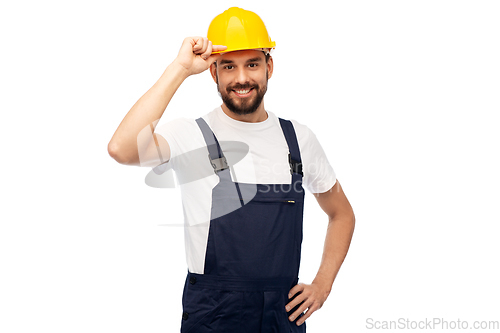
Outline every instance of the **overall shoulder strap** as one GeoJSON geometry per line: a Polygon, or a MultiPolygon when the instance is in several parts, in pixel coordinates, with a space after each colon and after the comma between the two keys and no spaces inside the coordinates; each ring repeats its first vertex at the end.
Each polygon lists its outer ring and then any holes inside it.
{"type": "Polygon", "coordinates": [[[229,168],[227,161],[223,153],[221,148],[215,135],[206,122],[201,116],[196,121],[201,130],[207,146],[209,153],[209,157],[212,165],[214,169],[215,173],[229,168]]]}
{"type": "Polygon", "coordinates": [[[289,162],[292,174],[295,173],[299,174],[303,177],[301,157],[300,151],[295,131],[293,125],[291,121],[279,118],[280,124],[286,140],[289,150],[289,162]]]}

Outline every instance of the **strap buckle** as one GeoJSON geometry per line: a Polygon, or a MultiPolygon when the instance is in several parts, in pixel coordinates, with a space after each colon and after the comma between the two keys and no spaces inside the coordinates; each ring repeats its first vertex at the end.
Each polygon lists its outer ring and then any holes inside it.
{"type": "Polygon", "coordinates": [[[302,163],[291,158],[291,155],[290,152],[288,156],[289,158],[290,172],[291,174],[296,173],[301,175],[302,176],[303,176],[302,165],[302,163]]]}
{"type": "Polygon", "coordinates": [[[208,155],[212,166],[214,168],[214,172],[217,174],[218,172],[229,168],[226,158],[224,156],[220,158],[215,159],[211,159],[210,154],[208,155]]]}

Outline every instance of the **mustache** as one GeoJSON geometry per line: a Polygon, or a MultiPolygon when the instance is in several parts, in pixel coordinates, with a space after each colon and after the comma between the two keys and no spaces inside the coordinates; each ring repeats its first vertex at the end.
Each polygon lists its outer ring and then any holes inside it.
{"type": "Polygon", "coordinates": [[[229,86],[225,89],[229,92],[232,90],[243,90],[250,89],[254,88],[254,89],[258,88],[258,85],[244,84],[245,85],[238,84],[234,84],[236,85],[229,86]]]}

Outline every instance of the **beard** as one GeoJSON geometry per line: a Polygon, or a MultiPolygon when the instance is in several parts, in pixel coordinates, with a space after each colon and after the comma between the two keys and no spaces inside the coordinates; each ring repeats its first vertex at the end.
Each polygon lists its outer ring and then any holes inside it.
{"type": "Polygon", "coordinates": [[[255,112],[262,102],[264,96],[267,90],[268,76],[266,72],[266,83],[262,87],[257,84],[247,84],[243,85],[239,84],[229,85],[221,91],[217,76],[217,89],[224,103],[230,111],[239,115],[246,115],[255,112]],[[245,90],[248,89],[252,89],[256,91],[253,97],[240,98],[236,96],[231,96],[231,92],[234,90],[245,90]]]}

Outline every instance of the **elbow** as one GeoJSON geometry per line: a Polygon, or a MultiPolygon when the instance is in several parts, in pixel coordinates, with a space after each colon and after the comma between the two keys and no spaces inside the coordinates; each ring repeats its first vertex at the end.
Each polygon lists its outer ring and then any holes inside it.
{"type": "Polygon", "coordinates": [[[116,161],[121,164],[127,164],[127,160],[121,151],[119,146],[115,143],[111,141],[108,145],[107,150],[108,150],[108,154],[116,161]]]}
{"type": "Polygon", "coordinates": [[[333,214],[329,215],[329,221],[332,223],[338,223],[342,224],[345,228],[350,230],[351,234],[354,232],[355,226],[355,217],[354,213],[351,209],[349,212],[345,212],[342,214],[336,213],[338,214],[333,214]]]}

